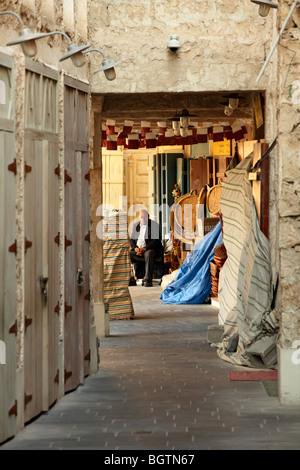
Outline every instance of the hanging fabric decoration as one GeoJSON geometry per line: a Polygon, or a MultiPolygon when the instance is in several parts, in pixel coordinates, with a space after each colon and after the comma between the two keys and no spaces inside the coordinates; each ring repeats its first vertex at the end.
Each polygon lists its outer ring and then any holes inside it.
{"type": "Polygon", "coordinates": [[[128,137],[128,141],[127,139],[128,145],[128,149],[138,149],[139,147],[140,142],[139,135],[137,134],[129,134],[128,137]]]}
{"type": "Polygon", "coordinates": [[[197,143],[207,143],[208,139],[208,136],[207,129],[203,128],[197,128],[197,143]]]}
{"type": "Polygon", "coordinates": [[[117,150],[117,140],[118,136],[115,134],[113,135],[108,135],[107,138],[107,150],[117,150]]]}
{"type": "Polygon", "coordinates": [[[141,137],[144,138],[145,138],[147,132],[148,134],[151,130],[151,123],[147,121],[141,121],[141,137]]]}
{"type": "Polygon", "coordinates": [[[167,129],[165,122],[157,122],[158,129],[151,131],[150,122],[145,121],[141,121],[141,126],[140,133],[138,130],[132,131],[133,121],[124,121],[123,127],[120,133],[116,127],[114,120],[108,120],[102,126],[102,147],[107,147],[110,151],[115,145],[130,149],[149,148],[154,148],[160,146],[186,145],[207,144],[209,140],[215,142],[219,142],[225,139],[238,141],[245,138],[248,132],[246,126],[236,126],[232,128],[229,124],[221,126],[215,126],[210,122],[205,122],[201,128],[197,127],[198,123],[192,123],[193,127],[189,127],[184,135],[175,136],[173,129],[167,129]],[[117,136],[110,139],[108,145],[108,136],[117,136]]]}
{"type": "Polygon", "coordinates": [[[158,129],[159,133],[159,135],[165,135],[167,129],[167,125],[166,122],[157,122],[158,129]]]}
{"type": "Polygon", "coordinates": [[[107,145],[107,139],[106,128],[106,124],[102,124],[102,134],[101,143],[102,147],[106,147],[107,145]]]}
{"type": "Polygon", "coordinates": [[[126,135],[127,136],[132,132],[132,128],[134,123],[135,122],[126,120],[124,122],[122,134],[126,135]]]}
{"type": "Polygon", "coordinates": [[[106,121],[106,134],[109,135],[115,134],[115,120],[111,120],[109,119],[107,120],[106,121]]]}
{"type": "Polygon", "coordinates": [[[213,130],[213,141],[215,142],[219,142],[224,140],[224,130],[223,126],[219,126],[221,127],[215,127],[213,130]]]}
{"type": "Polygon", "coordinates": [[[156,148],[157,143],[156,142],[156,134],[153,132],[149,133],[146,133],[146,148],[156,148]]]}

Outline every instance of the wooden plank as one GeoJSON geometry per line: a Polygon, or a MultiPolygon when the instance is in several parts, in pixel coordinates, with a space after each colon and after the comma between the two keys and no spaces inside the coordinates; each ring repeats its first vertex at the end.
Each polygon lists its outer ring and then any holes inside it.
{"type": "Polygon", "coordinates": [[[15,334],[10,334],[9,330],[16,320],[16,257],[14,253],[8,251],[8,248],[16,237],[15,207],[16,197],[16,185],[14,173],[8,171],[7,167],[14,157],[14,135],[0,130],[0,243],[0,340],[4,342],[6,350],[6,365],[0,365],[0,443],[16,434],[16,415],[9,415],[9,411],[15,402],[16,396],[16,370],[17,366],[16,347],[16,338],[15,334]]]}
{"type": "Polygon", "coordinates": [[[14,79],[13,62],[12,58],[0,53],[0,80],[4,83],[3,87],[5,88],[0,107],[0,230],[0,339],[5,345],[5,364],[0,365],[0,443],[16,434],[16,415],[8,413],[15,403],[16,397],[17,346],[16,341],[16,335],[9,333],[10,328],[16,323],[16,256],[14,252],[10,252],[9,248],[16,239],[16,177],[14,173],[8,170],[8,166],[14,161],[15,155],[14,116],[14,91],[12,85],[14,79]]]}
{"type": "Polygon", "coordinates": [[[200,158],[196,160],[192,159],[190,162],[190,185],[191,189],[195,189],[197,190],[197,194],[199,194],[202,187],[206,185],[207,183],[207,164],[205,159],[201,158],[200,158]]]}
{"type": "Polygon", "coordinates": [[[85,93],[88,93],[89,91],[89,84],[78,80],[71,77],[67,75],[64,76],[64,81],[65,85],[76,90],[79,90],[85,93]]]}
{"type": "Polygon", "coordinates": [[[25,294],[24,305],[24,317],[32,322],[25,328],[24,343],[24,395],[32,398],[26,404],[24,415],[25,423],[39,414],[42,410],[42,353],[41,355],[43,341],[42,328],[42,311],[39,278],[42,272],[42,225],[40,221],[42,220],[42,201],[41,182],[42,180],[41,159],[36,157],[42,155],[42,146],[40,141],[25,141],[25,146],[24,155],[26,163],[31,166],[32,170],[26,175],[24,188],[25,238],[31,242],[32,246],[26,250],[25,257],[24,275],[25,283],[24,290],[25,294]]]}
{"type": "Polygon", "coordinates": [[[81,154],[82,173],[81,174],[82,196],[82,258],[83,280],[83,285],[78,287],[82,304],[83,302],[83,327],[84,331],[83,335],[84,367],[84,376],[87,376],[90,372],[90,352],[91,348],[90,341],[90,335],[91,315],[89,291],[90,293],[90,283],[89,279],[90,273],[90,200],[90,182],[85,176],[89,171],[90,164],[89,159],[89,155],[88,152],[81,154]]]}
{"type": "Polygon", "coordinates": [[[41,76],[47,77],[55,81],[57,81],[59,76],[59,74],[58,70],[56,70],[40,63],[32,60],[26,57],[25,58],[25,66],[26,70],[27,70],[41,76]]]}
{"type": "Polygon", "coordinates": [[[59,332],[59,313],[56,308],[60,298],[60,291],[59,286],[60,274],[59,245],[55,242],[55,238],[59,231],[59,208],[60,204],[59,197],[59,179],[54,171],[58,164],[58,144],[49,142],[48,165],[48,187],[51,188],[51,196],[48,200],[48,238],[47,242],[48,254],[48,272],[47,293],[48,315],[48,335],[47,340],[49,353],[48,376],[48,407],[52,405],[58,397],[58,390],[57,373],[60,367],[59,356],[59,345],[60,341],[59,332]]]}

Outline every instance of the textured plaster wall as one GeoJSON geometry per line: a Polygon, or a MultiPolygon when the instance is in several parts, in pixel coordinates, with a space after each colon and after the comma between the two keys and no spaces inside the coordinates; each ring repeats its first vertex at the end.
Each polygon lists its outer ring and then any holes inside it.
{"type": "MultiPolygon", "coordinates": [[[[297,7],[283,35],[278,48],[278,93],[277,97],[278,109],[278,189],[279,242],[278,246],[280,278],[280,294],[279,299],[281,315],[281,347],[286,348],[291,347],[294,341],[300,340],[300,305],[299,301],[300,283],[300,49],[299,45],[300,37],[300,8],[297,7]]],[[[278,29],[280,28],[288,13],[293,1],[280,1],[278,13],[278,29]]]]}
{"type": "MultiPolygon", "coordinates": [[[[90,35],[92,42],[102,48],[107,57],[116,60],[122,60],[123,64],[117,68],[117,78],[115,82],[108,83],[102,74],[93,75],[92,88],[95,92],[119,92],[130,93],[137,92],[225,90],[242,89],[253,89],[256,79],[272,38],[273,13],[265,19],[258,16],[258,7],[248,0],[235,0],[230,2],[223,0],[192,0],[188,2],[177,0],[164,0],[160,1],[150,0],[126,1],[112,0],[91,0],[89,9],[90,35]],[[182,45],[177,54],[168,51],[167,44],[171,34],[178,34],[182,45]]],[[[99,62],[99,57],[93,57],[92,61],[94,68],[99,62]]]]}

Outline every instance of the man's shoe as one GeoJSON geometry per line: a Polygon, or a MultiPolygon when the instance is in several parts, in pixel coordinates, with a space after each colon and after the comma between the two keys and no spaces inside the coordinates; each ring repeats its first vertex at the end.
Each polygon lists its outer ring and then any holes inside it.
{"type": "Polygon", "coordinates": [[[149,281],[150,280],[146,280],[144,284],[144,287],[152,287],[153,285],[151,280],[149,281]]]}

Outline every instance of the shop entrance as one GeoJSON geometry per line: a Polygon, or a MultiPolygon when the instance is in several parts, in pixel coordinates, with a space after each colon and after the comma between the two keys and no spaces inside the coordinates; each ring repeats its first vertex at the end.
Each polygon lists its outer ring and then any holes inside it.
{"type": "MultiPolygon", "coordinates": [[[[226,181],[228,168],[233,168],[249,155],[253,153],[253,166],[261,157],[269,146],[264,140],[264,94],[257,92],[245,92],[194,93],[184,94],[150,94],[122,96],[112,95],[101,97],[93,96],[95,109],[99,109],[98,99],[103,105],[95,122],[101,123],[101,139],[95,139],[98,147],[93,150],[102,155],[102,206],[115,210],[121,209],[128,214],[128,227],[137,218],[139,209],[145,206],[152,217],[161,224],[163,242],[170,240],[174,243],[174,228],[170,214],[161,207],[171,208],[177,197],[199,196],[204,187],[210,193],[212,188],[219,187],[226,181]],[[153,206],[159,207],[158,212],[152,211],[153,206]],[[179,117],[188,117],[185,123],[179,117]]],[[[268,238],[268,158],[259,167],[259,174],[255,171],[250,175],[253,195],[262,232],[268,238]]],[[[212,230],[220,214],[213,211],[204,204],[202,215],[203,220],[202,231],[197,231],[197,237],[190,239],[175,237],[179,243],[176,247],[177,262],[173,265],[166,256],[167,269],[165,274],[170,274],[180,267],[199,239],[212,230]]]]}

